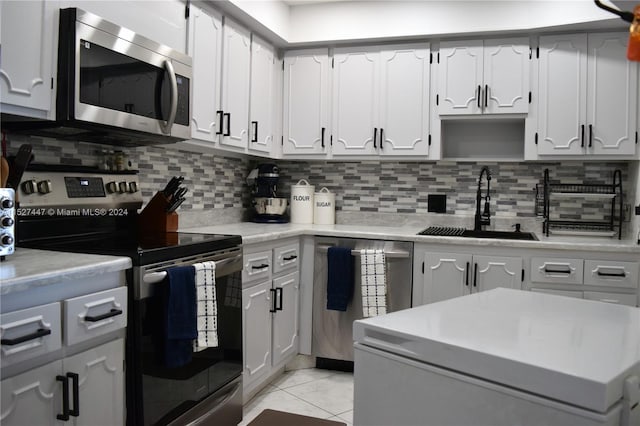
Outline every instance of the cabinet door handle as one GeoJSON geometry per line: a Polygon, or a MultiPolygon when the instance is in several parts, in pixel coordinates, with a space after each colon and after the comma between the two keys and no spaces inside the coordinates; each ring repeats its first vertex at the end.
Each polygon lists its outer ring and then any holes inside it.
{"type": "Polygon", "coordinates": [[[469,284],[469,269],[470,265],[469,262],[466,262],[465,275],[465,284],[468,288],[469,284]]]}
{"type": "Polygon", "coordinates": [[[382,128],[380,128],[380,149],[383,150],[383,139],[384,141],[383,133],[384,129],[382,128]]]}
{"type": "Polygon", "coordinates": [[[267,264],[262,264],[257,266],[253,265],[252,264],[252,269],[256,270],[260,269],[264,269],[269,267],[269,265],[267,264]]]}
{"type": "Polygon", "coordinates": [[[581,125],[581,147],[584,147],[584,136],[585,126],[583,125],[581,125]]]}
{"type": "Polygon", "coordinates": [[[72,373],[68,372],[66,375],[73,383],[73,408],[68,409],[71,416],[78,417],[79,415],[79,375],[76,373],[72,373]]]}
{"type": "Polygon", "coordinates": [[[488,106],[488,85],[485,85],[484,100],[484,107],[487,108],[488,106]]]}
{"type": "Polygon", "coordinates": [[[321,130],[321,147],[324,148],[325,148],[325,141],[324,143],[325,135],[325,127],[322,127],[321,130]]]}
{"type": "Polygon", "coordinates": [[[57,375],[55,380],[62,382],[62,406],[63,406],[62,410],[62,414],[57,414],[56,419],[64,421],[69,421],[69,397],[68,380],[67,376],[57,375]]]}
{"type": "Polygon", "coordinates": [[[8,345],[10,346],[15,345],[31,340],[46,336],[51,334],[51,329],[45,329],[39,328],[36,332],[26,335],[18,337],[12,339],[8,338],[3,338],[0,340],[0,344],[4,345],[8,345]]]}
{"type": "Polygon", "coordinates": [[[278,299],[278,303],[276,307],[276,310],[282,311],[283,309],[283,289],[282,287],[278,287],[277,289],[276,287],[276,294],[278,299]]]}
{"type": "Polygon", "coordinates": [[[288,261],[292,260],[297,259],[297,256],[295,255],[290,255],[292,256],[284,257],[283,259],[284,261],[288,261]]]}
{"type": "Polygon", "coordinates": [[[481,106],[481,85],[478,85],[477,94],[477,107],[480,108],[481,106]]]}
{"type": "Polygon", "coordinates": [[[230,136],[230,113],[224,113],[223,116],[226,117],[227,122],[226,125],[226,132],[222,135],[225,136],[230,136]]]}
{"type": "Polygon", "coordinates": [[[215,112],[218,116],[218,121],[219,127],[217,131],[216,130],[216,135],[222,135],[223,133],[223,111],[221,110],[219,110],[215,112]]]}
{"type": "Polygon", "coordinates": [[[373,139],[374,149],[377,148],[376,142],[377,138],[377,133],[378,129],[376,128],[374,128],[374,135],[373,139]]]}
{"type": "Polygon", "coordinates": [[[84,318],[85,321],[91,322],[95,322],[108,318],[120,315],[124,312],[123,311],[119,309],[112,309],[108,312],[104,314],[93,316],[86,315],[84,318]]]}
{"type": "Polygon", "coordinates": [[[598,276],[603,277],[617,277],[622,278],[626,277],[626,273],[624,271],[616,273],[602,272],[598,270],[596,273],[598,276]]]}
{"type": "Polygon", "coordinates": [[[251,122],[254,128],[254,135],[251,141],[252,142],[258,142],[258,123],[257,121],[253,121],[251,122]]]}
{"type": "Polygon", "coordinates": [[[592,146],[593,138],[593,128],[592,124],[589,124],[589,148],[593,147],[592,146]]]}
{"type": "Polygon", "coordinates": [[[474,278],[473,287],[477,287],[477,280],[478,264],[476,263],[474,263],[474,278]]]}
{"type": "Polygon", "coordinates": [[[275,313],[277,311],[276,302],[276,289],[270,289],[270,292],[272,296],[272,306],[270,310],[271,313],[275,313]]]}

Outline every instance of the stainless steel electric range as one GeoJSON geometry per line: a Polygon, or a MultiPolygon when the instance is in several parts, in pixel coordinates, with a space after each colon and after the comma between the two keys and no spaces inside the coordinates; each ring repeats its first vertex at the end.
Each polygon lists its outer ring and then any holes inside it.
{"type": "Polygon", "coordinates": [[[24,247],[61,251],[127,256],[132,259],[133,268],[127,271],[129,318],[127,329],[126,377],[127,425],[153,425],[205,423],[215,420],[216,424],[236,424],[242,420],[242,316],[240,300],[242,257],[241,236],[172,232],[142,233],[138,225],[138,212],[143,202],[136,171],[107,172],[91,168],[32,164],[25,172],[17,195],[16,224],[17,250],[24,247]],[[158,332],[161,328],[158,288],[163,285],[163,273],[170,267],[211,260],[216,262],[216,295],[218,302],[217,329],[219,346],[194,353],[191,362],[179,368],[167,368],[159,357],[158,332]]]}

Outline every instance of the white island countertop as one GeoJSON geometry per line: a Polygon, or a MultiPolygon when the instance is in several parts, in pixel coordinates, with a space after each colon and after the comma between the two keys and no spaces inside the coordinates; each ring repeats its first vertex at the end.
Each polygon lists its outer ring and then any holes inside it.
{"type": "Polygon", "coordinates": [[[344,225],[280,224],[267,224],[248,222],[236,223],[221,225],[180,228],[180,232],[190,232],[242,235],[244,244],[252,244],[290,237],[306,235],[317,236],[372,239],[406,241],[425,243],[491,247],[507,247],[608,252],[631,253],[640,253],[640,246],[635,241],[610,238],[558,236],[547,237],[538,232],[534,232],[539,241],[450,237],[416,235],[427,226],[380,226],[364,224],[360,225],[344,225]]]}

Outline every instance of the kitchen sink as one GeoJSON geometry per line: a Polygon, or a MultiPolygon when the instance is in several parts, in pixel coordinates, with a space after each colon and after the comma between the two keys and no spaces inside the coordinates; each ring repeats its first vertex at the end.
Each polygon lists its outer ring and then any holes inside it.
{"type": "Polygon", "coordinates": [[[430,227],[418,233],[418,235],[447,236],[469,238],[509,239],[510,240],[524,240],[537,241],[538,239],[534,233],[528,232],[480,230],[468,230],[463,228],[445,227],[430,227]]]}

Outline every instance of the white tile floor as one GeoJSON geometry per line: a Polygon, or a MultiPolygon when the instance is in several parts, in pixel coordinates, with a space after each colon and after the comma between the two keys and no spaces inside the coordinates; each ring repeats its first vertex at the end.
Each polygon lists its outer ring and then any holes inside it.
{"type": "Polygon", "coordinates": [[[245,426],[266,408],[326,419],[345,422],[349,426],[353,423],[353,374],[343,372],[310,368],[286,372],[271,383],[244,406],[243,413],[243,422],[238,426],[245,426]]]}

